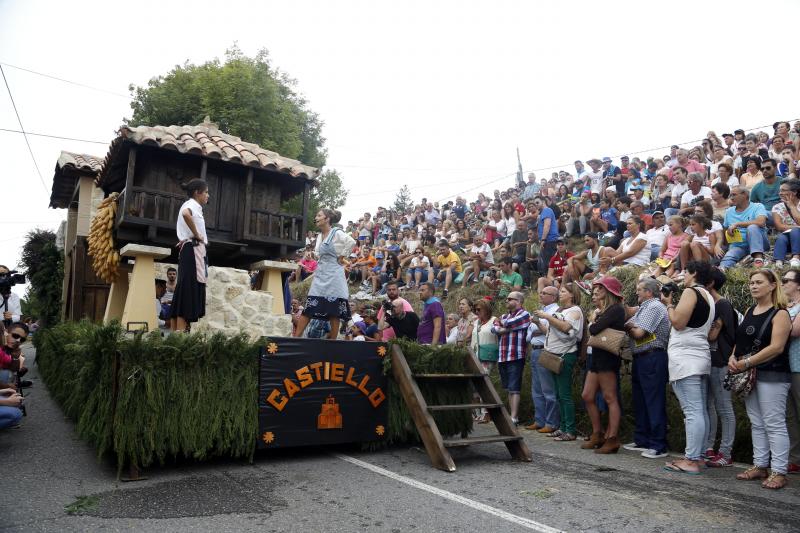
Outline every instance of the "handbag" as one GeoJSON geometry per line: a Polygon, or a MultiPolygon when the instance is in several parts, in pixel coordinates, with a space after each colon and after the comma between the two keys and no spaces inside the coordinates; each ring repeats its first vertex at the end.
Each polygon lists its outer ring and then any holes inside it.
{"type": "Polygon", "coordinates": [[[538,360],[538,364],[544,368],[557,375],[561,373],[564,361],[563,356],[555,354],[545,349],[541,349],[538,360]]]}
{"type": "Polygon", "coordinates": [[[589,335],[588,346],[606,351],[615,355],[620,356],[625,348],[629,343],[629,337],[625,331],[617,330],[611,328],[607,328],[595,335],[589,335]]]}
{"type": "MultiPolygon", "coordinates": [[[[742,398],[748,395],[755,387],[757,379],[757,369],[753,367],[738,373],[731,373],[729,369],[723,381],[723,388],[728,390],[742,398]]],[[[764,321],[759,331],[757,336],[753,341],[752,350],[748,353],[736,359],[739,360],[750,357],[759,351],[762,343],[762,338],[765,332],[767,325],[771,323],[778,309],[773,309],[764,321]]]]}
{"type": "Polygon", "coordinates": [[[499,348],[498,344],[488,344],[480,345],[480,339],[481,325],[479,324],[477,328],[476,334],[478,341],[478,353],[477,353],[479,361],[486,362],[497,362],[499,359],[499,348]]]}

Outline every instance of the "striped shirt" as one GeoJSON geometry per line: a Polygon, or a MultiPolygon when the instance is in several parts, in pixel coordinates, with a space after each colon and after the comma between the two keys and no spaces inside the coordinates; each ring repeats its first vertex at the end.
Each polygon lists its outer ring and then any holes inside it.
{"type": "Polygon", "coordinates": [[[499,357],[498,362],[502,363],[526,358],[526,336],[528,327],[530,323],[530,315],[525,309],[521,308],[514,313],[504,314],[492,328],[492,332],[499,336],[499,357]],[[498,329],[507,330],[504,332],[498,332],[498,329]]]}

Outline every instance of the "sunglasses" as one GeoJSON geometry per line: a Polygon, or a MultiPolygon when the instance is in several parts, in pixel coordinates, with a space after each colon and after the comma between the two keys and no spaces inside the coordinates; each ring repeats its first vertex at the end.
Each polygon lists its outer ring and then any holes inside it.
{"type": "Polygon", "coordinates": [[[10,334],[13,339],[18,340],[21,342],[25,342],[27,340],[27,336],[20,335],[16,333],[12,333],[10,334]]]}

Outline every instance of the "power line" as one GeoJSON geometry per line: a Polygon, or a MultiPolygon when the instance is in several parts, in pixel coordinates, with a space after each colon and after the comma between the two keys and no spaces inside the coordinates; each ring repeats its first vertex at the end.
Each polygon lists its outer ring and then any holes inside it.
{"type": "Polygon", "coordinates": [[[0,73],[2,76],[7,90],[20,127],[21,132],[24,138],[40,181],[46,193],[49,192],[44,180],[33,152],[27,135],[25,131],[11,91],[1,64],[0,65],[0,73]]]}
{"type": "Polygon", "coordinates": [[[97,141],[77,138],[61,136],[54,135],[41,133],[27,132],[22,131],[13,129],[4,128],[0,128],[0,131],[25,134],[35,136],[65,140],[77,141],[82,142],[107,145],[110,144],[110,141],[97,141]]]}
{"type": "Polygon", "coordinates": [[[66,83],[93,90],[132,100],[134,99],[132,96],[120,93],[74,81],[62,78],[48,74],[17,66],[4,62],[0,62],[0,65],[2,65],[26,72],[36,75],[66,83]]]}

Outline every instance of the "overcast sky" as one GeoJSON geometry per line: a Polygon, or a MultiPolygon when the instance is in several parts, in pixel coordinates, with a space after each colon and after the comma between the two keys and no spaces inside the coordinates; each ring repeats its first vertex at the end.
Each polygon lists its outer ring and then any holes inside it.
{"type": "MultiPolygon", "coordinates": [[[[322,119],[329,152],[328,167],[339,170],[350,193],[344,210],[345,220],[392,202],[397,189],[407,183],[415,199],[446,200],[464,191],[467,199],[513,183],[518,145],[525,170],[571,163],[575,159],[618,155],[702,138],[710,128],[720,133],[800,117],[790,102],[798,80],[788,36],[773,36],[779,21],[800,19],[800,1],[763,2],[596,2],[338,1],[246,2],[76,2],[0,0],[0,58],[24,127],[30,132],[108,142],[130,111],[127,84],[141,84],[185,61],[200,63],[223,54],[235,40],[248,56],[267,47],[274,65],[289,73],[322,119]],[[97,91],[31,74],[9,64],[107,90],[97,91]]],[[[108,145],[30,136],[30,144],[42,175],[40,180],[21,134],[0,131],[0,152],[3,205],[0,217],[0,263],[16,265],[25,232],[37,226],[55,229],[67,212],[48,208],[53,172],[60,149],[105,156],[108,145]]],[[[20,129],[7,92],[0,84],[0,128],[20,129]]]]}

